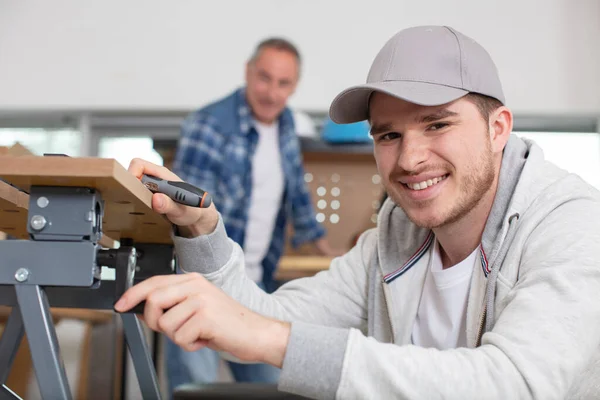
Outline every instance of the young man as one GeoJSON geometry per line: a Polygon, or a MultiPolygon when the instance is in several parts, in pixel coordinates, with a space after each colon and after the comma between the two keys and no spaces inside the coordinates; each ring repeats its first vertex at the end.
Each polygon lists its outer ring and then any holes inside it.
{"type": "MultiPolygon", "coordinates": [[[[336,255],[324,237],[325,231],[316,220],[310,197],[305,184],[300,148],[291,111],[286,106],[288,99],[295,91],[300,75],[300,54],[291,42],[278,38],[269,38],[258,45],[246,66],[246,85],[228,96],[191,114],[184,123],[173,170],[179,177],[210,192],[222,216],[229,237],[244,249],[246,274],[268,293],[275,289],[274,272],[285,246],[285,231],[287,220],[294,225],[293,243],[297,245],[307,242],[314,242],[318,251],[326,255],[336,255]]],[[[208,348],[192,353],[186,352],[167,340],[167,375],[172,389],[184,383],[205,383],[217,381],[219,355],[208,348]]],[[[279,370],[271,366],[256,364],[249,365],[229,362],[230,370],[237,381],[277,383],[279,370]]]]}
{"type": "MultiPolygon", "coordinates": [[[[339,123],[370,120],[378,169],[390,197],[381,210],[377,228],[364,233],[352,251],[333,261],[330,270],[311,278],[291,282],[270,296],[260,291],[243,274],[243,256],[238,246],[228,241],[217,211],[181,207],[163,196],[154,195],[153,207],[180,227],[175,242],[184,270],[201,272],[184,275],[153,278],[130,289],[116,306],[122,311],[146,299],[145,322],[190,351],[207,345],[243,360],[265,362],[282,368],[279,389],[317,398],[450,398],[455,399],[596,398],[600,387],[600,300],[600,194],[588,184],[544,160],[540,147],[511,135],[512,113],[506,106],[496,68],[486,51],[475,41],[448,27],[433,26],[404,29],[388,41],[375,59],[365,84],[345,90],[332,102],[331,118],[339,123]]],[[[129,169],[138,177],[144,172],[175,179],[171,172],[136,159],[129,169]]]]}

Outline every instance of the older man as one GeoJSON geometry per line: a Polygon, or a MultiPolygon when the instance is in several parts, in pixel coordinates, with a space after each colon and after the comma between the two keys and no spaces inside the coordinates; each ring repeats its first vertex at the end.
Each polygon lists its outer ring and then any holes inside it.
{"type": "MultiPolygon", "coordinates": [[[[260,42],[246,65],[246,85],[228,96],[191,114],[184,123],[173,170],[182,178],[210,192],[223,218],[228,235],[244,249],[246,275],[269,293],[275,288],[274,271],[284,249],[286,222],[292,221],[294,229],[293,245],[298,245],[307,242],[314,242],[319,253],[327,255],[336,255],[324,237],[325,231],[316,221],[310,197],[305,184],[299,142],[295,132],[292,114],[285,104],[294,92],[299,81],[301,62],[300,54],[293,44],[281,38],[271,38],[260,42]]],[[[167,344],[167,369],[172,388],[184,383],[195,382],[211,382],[217,379],[219,358],[217,353],[207,349],[192,353],[185,352],[171,342],[167,344]]],[[[271,366],[258,364],[251,365],[230,363],[231,371],[236,381],[259,382],[276,382],[280,372],[271,366]]]]}

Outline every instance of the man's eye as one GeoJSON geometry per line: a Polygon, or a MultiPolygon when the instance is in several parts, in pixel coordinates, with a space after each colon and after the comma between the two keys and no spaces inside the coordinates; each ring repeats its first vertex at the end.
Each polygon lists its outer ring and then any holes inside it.
{"type": "Polygon", "coordinates": [[[379,141],[390,141],[396,139],[400,137],[400,134],[396,132],[389,132],[391,133],[384,134],[379,136],[379,141]]]}
{"type": "Polygon", "coordinates": [[[439,130],[444,128],[450,125],[447,123],[438,123],[431,125],[429,128],[429,130],[439,130]]]}

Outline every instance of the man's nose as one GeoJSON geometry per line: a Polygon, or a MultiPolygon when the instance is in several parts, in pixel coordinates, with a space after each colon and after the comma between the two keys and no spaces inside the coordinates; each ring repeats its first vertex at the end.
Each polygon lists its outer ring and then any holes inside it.
{"type": "Polygon", "coordinates": [[[415,136],[405,134],[402,139],[401,150],[398,159],[398,166],[408,172],[417,170],[422,163],[426,162],[429,156],[429,147],[426,139],[415,136]]]}

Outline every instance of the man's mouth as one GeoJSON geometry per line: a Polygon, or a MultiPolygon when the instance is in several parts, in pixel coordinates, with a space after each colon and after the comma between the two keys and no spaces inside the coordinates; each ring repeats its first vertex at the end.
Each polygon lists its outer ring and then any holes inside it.
{"type": "Polygon", "coordinates": [[[271,108],[275,107],[275,103],[268,101],[261,101],[259,102],[263,107],[267,108],[271,108]]]}
{"type": "Polygon", "coordinates": [[[441,176],[425,180],[420,182],[412,183],[404,183],[402,184],[412,190],[418,191],[419,190],[423,190],[427,188],[435,185],[445,179],[450,175],[446,174],[441,176]]]}

